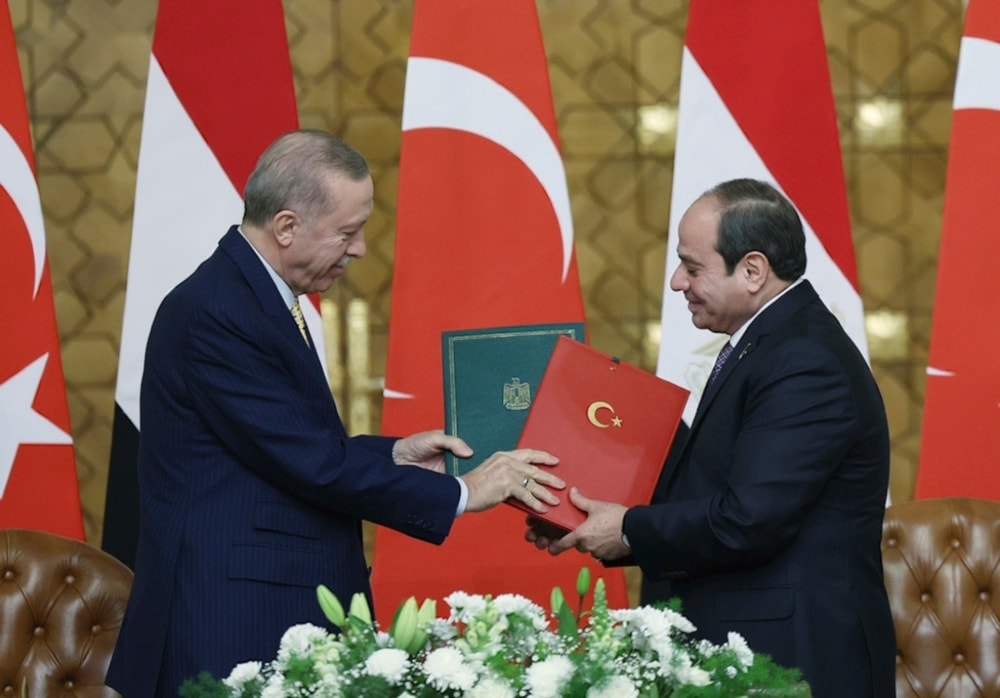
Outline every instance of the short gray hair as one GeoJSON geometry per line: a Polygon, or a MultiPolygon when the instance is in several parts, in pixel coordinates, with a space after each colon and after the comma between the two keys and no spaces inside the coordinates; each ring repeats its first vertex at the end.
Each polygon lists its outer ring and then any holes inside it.
{"type": "Polygon", "coordinates": [[[353,181],[358,181],[370,175],[368,163],[362,155],[344,141],[324,131],[303,129],[285,133],[273,142],[262,154],[248,180],[244,192],[244,223],[262,226],[281,210],[294,210],[304,218],[313,218],[330,210],[337,203],[329,201],[324,176],[331,172],[341,173],[353,181]]]}

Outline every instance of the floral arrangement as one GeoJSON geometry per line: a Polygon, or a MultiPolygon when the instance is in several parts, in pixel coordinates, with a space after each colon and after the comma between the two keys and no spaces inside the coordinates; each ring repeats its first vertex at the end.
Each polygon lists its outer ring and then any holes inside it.
{"type": "Polygon", "coordinates": [[[766,696],[806,698],[811,694],[795,670],[781,668],[765,655],[753,653],[740,635],[731,632],[725,645],[689,639],[695,628],[676,608],[646,606],[634,609],[609,610],[602,578],[595,583],[593,608],[582,610],[590,585],[589,571],[584,567],[577,581],[578,610],[571,609],[559,587],[552,591],[550,614],[523,596],[508,594],[491,597],[455,592],[444,599],[450,609],[447,619],[437,617],[436,601],[429,599],[419,606],[413,596],[401,605],[388,632],[377,629],[363,594],[355,594],[346,613],[340,601],[322,584],[316,591],[323,613],[340,631],[339,635],[307,623],[287,629],[275,660],[238,664],[222,682],[204,673],[181,688],[183,698],[375,697],[410,698],[450,697],[475,698],[676,698],[766,696]]]}

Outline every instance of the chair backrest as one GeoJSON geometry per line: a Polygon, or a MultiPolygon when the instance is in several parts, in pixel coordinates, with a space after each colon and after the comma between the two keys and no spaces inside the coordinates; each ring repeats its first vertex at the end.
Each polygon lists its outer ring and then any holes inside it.
{"type": "Polygon", "coordinates": [[[92,698],[118,695],[111,689],[104,686],[104,678],[117,638],[132,582],[132,571],[109,554],[82,542],[43,532],[0,529],[0,695],[21,696],[22,686],[27,685],[31,698],[50,696],[78,696],[92,698]]]}
{"type": "Polygon", "coordinates": [[[897,648],[896,697],[970,698],[1000,696],[1000,502],[967,498],[943,498],[908,502],[890,506],[885,513],[882,546],[885,581],[895,626],[897,648]]]}

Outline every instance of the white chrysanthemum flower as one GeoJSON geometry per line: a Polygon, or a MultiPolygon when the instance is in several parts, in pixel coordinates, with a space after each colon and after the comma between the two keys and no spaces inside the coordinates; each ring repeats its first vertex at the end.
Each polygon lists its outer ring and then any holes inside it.
{"type": "Polygon", "coordinates": [[[498,595],[493,602],[496,609],[502,614],[520,613],[528,616],[539,613],[544,614],[543,609],[528,598],[517,594],[506,593],[498,595]]]}
{"type": "Polygon", "coordinates": [[[733,666],[727,666],[725,670],[726,674],[729,679],[733,679],[737,676],[738,672],[737,668],[733,666]]]}
{"type": "Polygon", "coordinates": [[[262,665],[260,661],[252,661],[239,664],[234,667],[228,677],[222,681],[228,687],[236,692],[240,692],[245,685],[250,682],[260,678],[262,665]]]}
{"type": "Polygon", "coordinates": [[[464,694],[464,698],[516,698],[517,694],[511,686],[495,677],[487,677],[480,681],[471,689],[464,694]]]}
{"type": "Polygon", "coordinates": [[[575,668],[571,660],[564,656],[554,656],[528,666],[525,676],[526,684],[530,691],[530,695],[534,698],[558,698],[565,684],[572,678],[575,668]]]}
{"type": "Polygon", "coordinates": [[[451,621],[468,622],[476,615],[486,609],[487,605],[487,599],[479,595],[472,595],[459,591],[455,591],[444,599],[451,609],[450,618],[451,621]]]}
{"type": "Polygon", "coordinates": [[[754,663],[754,655],[744,638],[739,633],[733,632],[729,632],[727,636],[727,644],[730,649],[734,650],[741,664],[744,669],[749,668],[754,663]]]}
{"type": "Polygon", "coordinates": [[[394,648],[385,648],[377,650],[368,657],[365,662],[365,671],[370,675],[379,676],[387,680],[391,685],[397,685],[403,680],[408,666],[409,656],[406,651],[394,648]]]}
{"type": "Polygon", "coordinates": [[[688,664],[688,665],[675,668],[674,674],[682,685],[701,686],[708,686],[711,682],[711,676],[708,672],[701,668],[688,664]]]}
{"type": "Polygon", "coordinates": [[[286,630],[280,641],[278,660],[285,663],[290,656],[299,656],[308,654],[313,646],[319,643],[328,636],[328,631],[308,623],[291,626],[286,630]]]}
{"type": "Polygon", "coordinates": [[[538,631],[548,628],[548,623],[546,611],[542,607],[523,596],[515,594],[501,594],[494,601],[494,606],[502,615],[518,614],[530,620],[533,628],[538,631]]]}
{"type": "Polygon", "coordinates": [[[586,698],[638,698],[639,693],[637,688],[633,682],[624,676],[615,674],[599,686],[589,688],[586,694],[586,698]]]}
{"type": "Polygon", "coordinates": [[[453,647],[443,647],[434,650],[425,658],[422,668],[432,686],[438,690],[469,690],[474,684],[476,680],[476,672],[471,666],[465,663],[463,654],[453,647]]]}
{"type": "Polygon", "coordinates": [[[287,698],[287,695],[281,681],[281,676],[277,675],[271,678],[261,692],[261,698],[287,698]]]}
{"type": "Polygon", "coordinates": [[[703,639],[697,641],[695,644],[696,651],[701,655],[707,658],[713,656],[723,649],[721,646],[715,645],[707,640],[703,639]]]}

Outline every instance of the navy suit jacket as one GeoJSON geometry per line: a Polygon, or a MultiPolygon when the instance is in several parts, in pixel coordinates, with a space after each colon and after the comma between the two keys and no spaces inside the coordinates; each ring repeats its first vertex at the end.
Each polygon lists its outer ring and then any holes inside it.
{"type": "Polygon", "coordinates": [[[164,299],[156,315],[148,342],[141,391],[141,428],[139,458],[140,526],[134,585],[106,682],[127,697],[176,696],[179,683],[205,669],[222,679],[240,661],[273,659],[284,629],[301,622],[324,623],[315,594],[317,584],[326,584],[346,605],[354,592],[370,593],[360,520],[369,520],[437,544],[450,532],[461,493],[455,478],[391,462],[392,438],[369,436],[347,437],[315,350],[304,343],[293,318],[259,258],[235,226],[224,236],[214,254],[164,299]]]}
{"type": "Polygon", "coordinates": [[[817,698],[894,697],[895,636],[882,575],[880,541],[889,470],[889,436],[882,399],[864,358],[807,281],[774,302],[750,324],[717,379],[706,388],[674,467],[666,467],[651,505],[630,509],[623,526],[644,576],[660,589],[643,602],[679,597],[699,636],[724,643],[728,631],[741,632],[753,650],[771,655],[779,664],[800,668],[817,698]]]}

